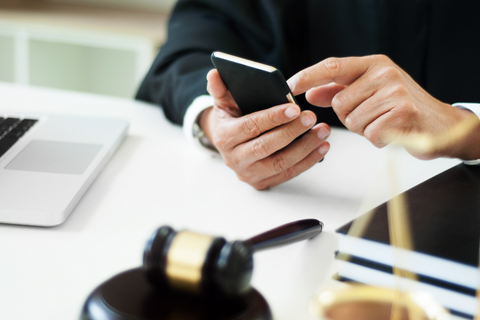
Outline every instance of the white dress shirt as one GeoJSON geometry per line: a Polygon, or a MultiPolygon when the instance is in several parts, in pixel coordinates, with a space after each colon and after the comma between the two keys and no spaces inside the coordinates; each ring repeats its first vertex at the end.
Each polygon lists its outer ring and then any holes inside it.
{"type": "MultiPolygon", "coordinates": [[[[453,104],[453,106],[458,108],[465,109],[472,111],[474,113],[480,118],[480,104],[478,103],[457,103],[453,104]]],[[[465,164],[470,165],[480,165],[480,159],[476,159],[478,160],[468,160],[464,161],[465,164]]]]}

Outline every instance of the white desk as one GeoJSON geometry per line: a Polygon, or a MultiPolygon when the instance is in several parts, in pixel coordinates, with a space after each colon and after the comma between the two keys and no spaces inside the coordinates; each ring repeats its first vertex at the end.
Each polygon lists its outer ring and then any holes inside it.
{"type": "MultiPolygon", "coordinates": [[[[95,287],[117,273],[140,265],[144,244],[152,232],[161,225],[169,225],[177,229],[185,228],[214,235],[225,236],[228,240],[243,239],[290,221],[306,218],[317,218],[325,223],[324,232],[314,240],[258,254],[255,258],[253,285],[267,298],[276,319],[316,319],[308,312],[308,303],[317,289],[333,282],[330,278],[337,243],[334,230],[354,217],[384,158],[385,151],[376,149],[363,138],[344,130],[334,129],[329,140],[332,146],[324,162],[291,181],[270,190],[260,192],[237,180],[234,173],[219,160],[206,156],[187,144],[182,135],[181,128],[168,122],[160,108],[130,100],[44,89],[0,84],[0,111],[36,112],[123,117],[131,120],[131,127],[126,140],[63,225],[50,228],[0,225],[0,319],[12,320],[23,319],[76,319],[86,298],[95,287]]],[[[418,161],[404,153],[400,155],[401,191],[405,190],[458,163],[457,160],[418,161]]],[[[382,194],[374,203],[380,204],[387,196],[382,194]]]]}

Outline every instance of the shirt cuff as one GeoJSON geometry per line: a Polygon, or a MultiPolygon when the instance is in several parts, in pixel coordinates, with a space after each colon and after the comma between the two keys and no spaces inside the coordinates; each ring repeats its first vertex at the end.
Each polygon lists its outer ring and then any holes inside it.
{"type": "Polygon", "coordinates": [[[202,145],[194,136],[194,125],[197,123],[199,115],[206,109],[213,106],[214,100],[210,95],[201,95],[194,99],[193,101],[187,109],[187,111],[185,114],[183,124],[183,132],[185,137],[190,144],[196,146],[198,150],[211,155],[219,156],[218,152],[212,150],[212,148],[208,148],[202,145]]]}
{"type": "MultiPolygon", "coordinates": [[[[456,103],[451,106],[453,106],[462,109],[464,109],[469,110],[475,114],[480,118],[480,103],[456,103]]],[[[478,160],[470,160],[462,161],[467,165],[480,165],[480,159],[476,159],[478,160]]]]}

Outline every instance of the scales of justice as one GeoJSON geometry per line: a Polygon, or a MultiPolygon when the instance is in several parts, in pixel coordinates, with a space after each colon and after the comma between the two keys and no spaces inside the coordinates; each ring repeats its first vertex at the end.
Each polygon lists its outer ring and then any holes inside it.
{"type": "MultiPolygon", "coordinates": [[[[344,288],[326,288],[321,290],[312,302],[311,309],[321,320],[444,320],[451,318],[449,312],[434,300],[430,294],[416,290],[417,275],[396,266],[409,264],[408,251],[413,251],[414,247],[406,202],[405,193],[399,193],[397,181],[395,174],[395,152],[401,147],[405,147],[410,151],[428,153],[452,144],[469,134],[478,123],[478,117],[473,114],[448,131],[436,136],[421,134],[411,134],[402,138],[390,133],[385,136],[385,141],[390,142],[392,146],[387,155],[387,178],[392,198],[387,201],[388,225],[391,246],[396,247],[393,251],[393,263],[392,267],[395,278],[395,288],[391,289],[354,284],[344,288]]],[[[360,215],[355,219],[350,228],[347,235],[354,238],[361,238],[372,218],[375,209],[366,210],[362,208],[371,208],[372,195],[367,195],[359,211],[360,215]]],[[[474,320],[480,320],[480,282],[476,291],[477,311],[474,320]]],[[[348,261],[350,256],[341,254],[337,259],[348,261]]],[[[352,247],[356,243],[350,243],[352,247]]],[[[480,254],[478,266],[480,265],[480,254]]]]}

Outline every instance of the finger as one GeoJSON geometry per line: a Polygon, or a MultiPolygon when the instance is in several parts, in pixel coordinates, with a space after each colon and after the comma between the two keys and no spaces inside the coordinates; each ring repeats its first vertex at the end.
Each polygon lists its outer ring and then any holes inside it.
{"type": "MultiPolygon", "coordinates": [[[[332,107],[342,123],[348,127],[346,120],[353,111],[361,104],[365,101],[370,98],[385,86],[385,83],[371,77],[367,74],[364,74],[350,85],[335,95],[332,100],[332,107]]],[[[363,109],[364,111],[375,112],[375,110],[363,109]]]]}
{"type": "Polygon", "coordinates": [[[333,82],[342,85],[349,85],[366,72],[367,72],[372,65],[374,60],[371,55],[364,57],[333,58],[329,58],[322,61],[297,73],[287,81],[293,94],[296,95],[303,93],[312,88],[328,84],[333,82]]]}
{"type": "Polygon", "coordinates": [[[261,190],[265,189],[269,187],[273,187],[283,183],[295,177],[309,169],[317,163],[323,158],[330,148],[330,144],[327,142],[323,142],[320,146],[314,150],[307,156],[299,162],[289,168],[281,173],[278,174],[263,180],[253,185],[256,189],[261,190]]]}
{"type": "Polygon", "coordinates": [[[291,122],[275,128],[271,128],[270,131],[258,137],[237,146],[233,152],[234,156],[241,160],[241,165],[248,165],[257,161],[265,158],[288,145],[296,138],[309,129],[316,123],[316,115],[311,111],[303,111],[300,116],[291,122]]]}
{"type": "Polygon", "coordinates": [[[207,91],[215,100],[215,104],[220,108],[226,109],[228,110],[233,108],[234,109],[232,114],[237,114],[241,115],[241,112],[231,94],[228,90],[216,69],[211,69],[207,75],[207,91]]]}
{"type": "Polygon", "coordinates": [[[296,119],[300,114],[301,110],[297,105],[289,103],[252,113],[236,119],[228,124],[228,129],[229,141],[226,147],[230,149],[253,139],[259,136],[265,132],[296,119]]]}
{"type": "Polygon", "coordinates": [[[327,139],[330,134],[330,129],[328,125],[323,123],[317,125],[305,135],[301,138],[282,149],[271,156],[257,162],[255,170],[262,173],[263,177],[259,181],[271,176],[276,175],[285,171],[309,155],[312,151],[316,149],[327,139]]]}
{"type": "Polygon", "coordinates": [[[334,83],[329,84],[325,85],[311,89],[306,92],[306,98],[309,103],[316,106],[325,107],[330,107],[332,104],[332,100],[334,96],[345,88],[345,86],[334,83]]]}
{"type": "Polygon", "coordinates": [[[211,96],[218,99],[223,97],[227,94],[228,90],[222,79],[220,75],[216,69],[213,69],[208,72],[207,77],[207,90],[211,96]]]}
{"type": "Polygon", "coordinates": [[[234,119],[239,117],[239,115],[233,114],[232,114],[231,110],[226,109],[224,108],[220,108],[216,106],[213,107],[213,112],[215,113],[214,117],[216,118],[216,121],[229,120],[234,120],[234,119]]]}
{"type": "Polygon", "coordinates": [[[382,148],[390,142],[385,140],[385,133],[395,132],[398,134],[404,134],[412,131],[413,127],[417,125],[412,117],[413,113],[401,108],[395,108],[398,106],[398,102],[391,101],[385,103],[385,109],[389,109],[388,110],[366,125],[363,134],[372,144],[378,148],[382,148]]]}
{"type": "Polygon", "coordinates": [[[338,105],[334,107],[335,111],[344,125],[351,131],[364,136],[364,132],[367,126],[386,113],[391,111],[395,105],[395,101],[392,101],[391,98],[386,98],[385,89],[379,91],[372,90],[364,95],[360,93],[356,96],[352,95],[352,101],[347,102],[343,105],[338,105]],[[352,106],[359,103],[359,105],[355,107],[352,106]],[[366,99],[364,101],[358,102],[363,99],[366,99]]]}
{"type": "Polygon", "coordinates": [[[218,99],[214,99],[214,107],[219,110],[221,110],[229,114],[230,116],[231,117],[238,118],[242,116],[242,112],[241,111],[236,105],[232,105],[231,103],[225,103],[218,99]]]}

